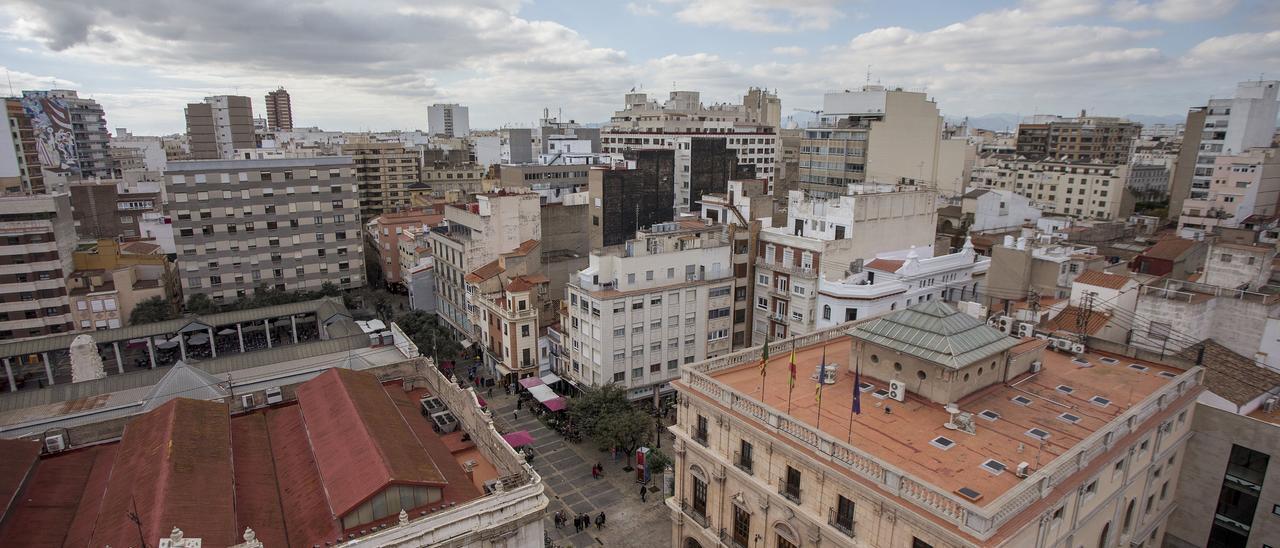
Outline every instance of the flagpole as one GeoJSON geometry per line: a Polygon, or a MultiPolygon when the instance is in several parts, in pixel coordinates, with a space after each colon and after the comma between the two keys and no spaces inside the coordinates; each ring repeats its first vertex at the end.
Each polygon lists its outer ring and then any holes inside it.
{"type": "Polygon", "coordinates": [[[790,415],[791,409],[792,396],[796,380],[795,344],[794,340],[793,342],[790,359],[789,370],[789,385],[787,401],[787,414],[790,415]]]}
{"type": "Polygon", "coordinates": [[[860,402],[861,396],[860,362],[861,350],[860,345],[855,347],[854,357],[855,363],[855,376],[853,384],[853,389],[852,400],[850,410],[848,431],[847,433],[846,442],[851,444],[852,431],[853,427],[853,415],[861,413],[860,402]]]}
{"type": "Polygon", "coordinates": [[[817,417],[815,427],[820,431],[822,404],[822,394],[824,387],[824,381],[826,366],[825,362],[826,346],[824,342],[823,351],[817,381],[817,417]]]}

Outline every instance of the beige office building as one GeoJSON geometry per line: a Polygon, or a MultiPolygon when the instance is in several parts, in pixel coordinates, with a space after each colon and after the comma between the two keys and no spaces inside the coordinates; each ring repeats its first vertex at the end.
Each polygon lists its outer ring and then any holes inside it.
{"type": "Polygon", "coordinates": [[[356,179],[359,186],[359,199],[361,216],[370,219],[384,213],[408,207],[411,202],[411,194],[408,187],[420,180],[419,156],[417,152],[398,142],[358,142],[340,146],[340,153],[351,157],[355,164],[356,179]]]}
{"type": "Polygon", "coordinates": [[[233,159],[236,149],[251,149],[256,147],[251,100],[246,96],[215,96],[205,98],[203,102],[188,104],[185,111],[191,157],[197,160],[233,159]]]}
{"type": "Polygon", "coordinates": [[[293,131],[293,122],[291,104],[291,98],[289,93],[282,87],[268,93],[265,98],[268,120],[268,128],[275,130],[286,131],[293,131]]]}

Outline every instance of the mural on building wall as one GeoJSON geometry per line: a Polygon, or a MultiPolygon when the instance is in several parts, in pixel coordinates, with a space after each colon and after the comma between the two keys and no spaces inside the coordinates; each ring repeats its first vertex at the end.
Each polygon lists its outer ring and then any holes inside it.
{"type": "Polygon", "coordinates": [[[69,108],[63,99],[49,95],[48,92],[28,92],[23,93],[22,104],[26,115],[29,119],[35,136],[38,155],[42,166],[50,169],[71,170],[78,170],[79,166],[69,108]]]}

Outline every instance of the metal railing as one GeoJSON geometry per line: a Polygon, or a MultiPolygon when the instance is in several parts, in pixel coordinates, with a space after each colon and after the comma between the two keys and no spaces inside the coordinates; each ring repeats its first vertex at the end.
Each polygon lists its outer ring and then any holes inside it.
{"type": "MultiPolygon", "coordinates": [[[[989,539],[1003,525],[1052,491],[1053,487],[1088,466],[1091,461],[1114,447],[1115,443],[1157,413],[1167,408],[1202,382],[1203,370],[1198,367],[1186,371],[1087,437],[998,497],[981,507],[964,498],[929,483],[915,479],[887,460],[850,445],[791,416],[761,403],[753,397],[734,389],[712,377],[714,372],[761,360],[761,347],[757,346],[682,368],[681,382],[690,390],[747,418],[760,430],[788,436],[806,446],[829,466],[841,469],[878,485],[880,489],[897,496],[983,539],[989,539]]],[[[806,347],[846,336],[851,324],[843,325],[770,344],[770,355],[779,355],[795,347],[806,347]]]]}
{"type": "Polygon", "coordinates": [[[791,484],[787,482],[785,478],[780,477],[778,481],[779,485],[778,490],[779,494],[796,504],[801,504],[802,490],[798,484],[791,484]]]}

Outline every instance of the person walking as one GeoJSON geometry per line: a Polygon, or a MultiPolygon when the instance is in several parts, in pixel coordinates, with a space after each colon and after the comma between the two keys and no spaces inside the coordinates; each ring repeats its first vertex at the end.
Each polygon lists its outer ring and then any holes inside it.
{"type": "Polygon", "coordinates": [[[518,410],[514,411],[513,412],[513,420],[518,420],[518,410]]]}
{"type": "Polygon", "coordinates": [[[557,529],[561,528],[564,522],[564,516],[562,511],[556,511],[554,515],[554,524],[557,529]]]}
{"type": "Polygon", "coordinates": [[[591,525],[591,519],[588,514],[584,513],[581,517],[583,525],[583,530],[589,530],[591,525]]]}
{"type": "Polygon", "coordinates": [[[597,529],[601,529],[605,526],[606,522],[606,515],[602,510],[596,518],[597,529]]]}
{"type": "Polygon", "coordinates": [[[642,503],[647,501],[646,500],[646,494],[647,490],[645,485],[641,484],[639,493],[642,503]]]}
{"type": "Polygon", "coordinates": [[[581,515],[575,515],[574,518],[575,533],[581,532],[581,515]]]}

